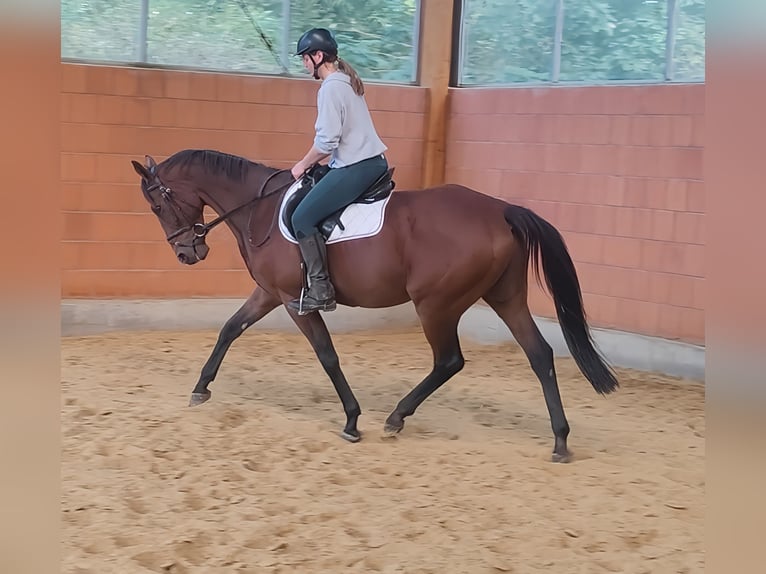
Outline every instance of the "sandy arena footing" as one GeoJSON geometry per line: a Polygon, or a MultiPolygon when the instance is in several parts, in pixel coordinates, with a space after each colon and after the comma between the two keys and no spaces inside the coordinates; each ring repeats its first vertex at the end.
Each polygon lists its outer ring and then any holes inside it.
{"type": "MultiPolygon", "coordinates": [[[[382,438],[383,421],[394,406],[431,368],[430,348],[417,327],[338,332],[334,339],[343,369],[362,407],[362,441],[353,445],[338,437],[344,421],[341,404],[303,335],[264,327],[244,333],[231,348],[211,388],[212,400],[195,408],[186,407],[190,393],[217,337],[217,329],[115,332],[62,338],[62,452],[63,572],[67,574],[126,573],[224,574],[319,573],[517,574],[618,572],[627,574],[702,573],[704,565],[705,424],[703,384],[618,368],[621,390],[605,398],[596,394],[569,358],[558,358],[556,367],[570,431],[571,464],[550,463],[553,438],[541,388],[519,348],[511,343],[464,342],[465,369],[429,398],[394,439],[382,438]]],[[[200,306],[191,305],[181,315],[198,315],[200,306]]]]}

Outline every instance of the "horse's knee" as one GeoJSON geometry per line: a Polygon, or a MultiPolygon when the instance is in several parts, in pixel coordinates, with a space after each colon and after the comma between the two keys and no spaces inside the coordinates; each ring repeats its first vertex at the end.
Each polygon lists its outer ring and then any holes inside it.
{"type": "Polygon", "coordinates": [[[240,336],[248,326],[246,323],[240,321],[236,322],[233,321],[224,325],[219,334],[219,342],[226,343],[231,342],[240,336]]]}
{"type": "Polygon", "coordinates": [[[448,356],[442,361],[437,362],[436,367],[449,377],[453,376],[458,373],[464,368],[465,362],[464,358],[460,352],[458,352],[448,356]]]}
{"type": "Polygon", "coordinates": [[[321,358],[320,361],[327,371],[334,372],[340,370],[340,364],[338,356],[334,354],[328,355],[321,358]]]}
{"type": "Polygon", "coordinates": [[[335,371],[340,369],[340,363],[339,358],[336,352],[329,348],[322,348],[317,350],[317,355],[319,360],[321,364],[326,370],[331,371],[335,371]]]}

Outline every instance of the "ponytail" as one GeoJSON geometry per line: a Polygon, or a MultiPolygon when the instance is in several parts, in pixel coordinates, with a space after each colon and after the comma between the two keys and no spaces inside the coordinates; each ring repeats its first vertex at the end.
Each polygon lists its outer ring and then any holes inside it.
{"type": "Polygon", "coordinates": [[[362,96],[364,93],[364,84],[356,71],[350,64],[338,57],[337,62],[339,71],[349,76],[351,81],[351,85],[354,91],[358,96],[362,96]]]}
{"type": "MultiPolygon", "coordinates": [[[[363,96],[365,91],[364,85],[360,77],[354,68],[347,62],[335,54],[329,54],[325,52],[317,51],[311,54],[322,52],[322,60],[320,64],[315,66],[315,68],[326,63],[328,64],[335,63],[339,71],[349,76],[352,88],[356,95],[363,96]]],[[[315,70],[315,78],[317,78],[315,70]]]]}

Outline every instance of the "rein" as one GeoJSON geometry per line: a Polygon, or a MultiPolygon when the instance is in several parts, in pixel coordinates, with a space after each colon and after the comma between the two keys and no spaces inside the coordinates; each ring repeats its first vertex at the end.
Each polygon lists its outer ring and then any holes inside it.
{"type": "MultiPolygon", "coordinates": [[[[292,181],[287,184],[278,187],[266,193],[263,193],[267,183],[274,177],[290,170],[282,169],[271,174],[264,182],[261,187],[257,196],[219,216],[207,224],[201,223],[188,224],[167,236],[166,240],[170,242],[175,238],[191,230],[194,231],[195,238],[202,238],[206,236],[209,231],[227,219],[232,215],[242,209],[258,201],[269,197],[282,191],[294,183],[292,181]]],[[[157,182],[149,188],[148,187],[147,192],[159,188],[162,194],[163,199],[173,204],[176,209],[183,215],[183,212],[178,205],[172,195],[172,190],[161,182],[156,174],[157,182]]]]}

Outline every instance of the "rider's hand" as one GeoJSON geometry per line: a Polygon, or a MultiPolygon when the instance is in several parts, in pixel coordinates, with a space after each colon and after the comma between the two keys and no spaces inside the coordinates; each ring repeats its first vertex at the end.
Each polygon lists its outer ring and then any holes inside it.
{"type": "Polygon", "coordinates": [[[307,168],[304,166],[302,161],[297,162],[291,170],[293,177],[296,181],[302,177],[305,172],[307,168]]]}

